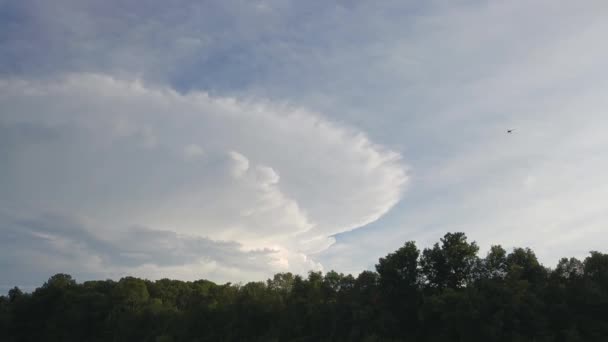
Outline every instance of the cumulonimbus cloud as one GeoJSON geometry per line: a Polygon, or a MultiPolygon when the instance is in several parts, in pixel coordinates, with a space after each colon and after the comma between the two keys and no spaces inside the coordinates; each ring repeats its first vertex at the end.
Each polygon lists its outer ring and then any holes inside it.
{"type": "MultiPolygon", "coordinates": [[[[5,210],[35,217],[48,212],[85,217],[95,223],[91,234],[104,241],[124,241],[126,233],[142,251],[141,243],[156,244],[159,239],[147,239],[151,234],[133,234],[133,226],[147,227],[145,232],[162,231],[180,246],[186,241],[233,241],[241,251],[262,251],[269,272],[280,270],[303,271],[321,266],[309,256],[332,245],[332,235],[362,226],[379,218],[398,202],[407,181],[406,168],[399,154],[371,142],[364,133],[326,120],[320,114],[283,104],[212,96],[201,92],[181,94],[166,88],[148,87],[137,81],[127,81],[97,74],[71,74],[58,80],[42,81],[5,80],[0,82],[0,101],[3,111],[0,121],[3,160],[8,161],[0,180],[8,189],[0,198],[0,206],[5,210]]],[[[211,261],[222,245],[214,244],[214,249],[199,252],[211,261]]],[[[151,252],[146,265],[164,266],[151,252]]],[[[119,249],[128,254],[128,244],[119,249]]],[[[243,271],[251,264],[243,261],[243,271]]]]}

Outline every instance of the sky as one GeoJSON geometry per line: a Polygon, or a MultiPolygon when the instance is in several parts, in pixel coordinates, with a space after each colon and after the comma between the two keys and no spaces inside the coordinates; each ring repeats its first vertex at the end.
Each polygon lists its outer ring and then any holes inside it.
{"type": "Polygon", "coordinates": [[[554,266],[560,257],[585,257],[591,249],[605,252],[608,241],[608,53],[608,2],[603,0],[423,1],[348,1],[228,0],[216,1],[54,0],[0,0],[0,253],[1,293],[16,285],[33,290],[55,273],[69,273],[79,281],[134,276],[147,278],[208,279],[221,283],[263,280],[278,272],[336,271],[355,274],[373,268],[378,259],[413,239],[420,248],[429,247],[447,232],[461,231],[481,246],[481,256],[492,245],[532,248],[545,266],[554,266]]]}

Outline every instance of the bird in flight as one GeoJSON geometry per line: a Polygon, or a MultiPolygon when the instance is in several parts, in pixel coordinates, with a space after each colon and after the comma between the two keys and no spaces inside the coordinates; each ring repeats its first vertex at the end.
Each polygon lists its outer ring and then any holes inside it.
{"type": "Polygon", "coordinates": [[[515,132],[515,129],[508,129],[507,132],[508,134],[512,134],[514,130],[515,132]]]}

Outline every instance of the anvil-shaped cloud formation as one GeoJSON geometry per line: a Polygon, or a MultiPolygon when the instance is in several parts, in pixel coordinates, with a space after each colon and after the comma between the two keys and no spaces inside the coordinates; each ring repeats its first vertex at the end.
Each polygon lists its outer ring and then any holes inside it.
{"type": "Polygon", "coordinates": [[[323,267],[310,256],[325,249],[333,243],[333,235],[359,227],[376,220],[398,202],[407,180],[406,170],[398,154],[373,143],[363,133],[329,121],[316,113],[290,106],[211,96],[201,92],[181,94],[167,88],[150,88],[138,82],[93,74],[74,74],[50,81],[11,80],[0,83],[0,103],[5,111],[0,127],[3,159],[8,161],[1,181],[12,196],[2,196],[0,204],[6,213],[0,222],[0,231],[15,238],[3,241],[3,253],[25,262],[37,258],[37,267],[48,267],[48,271],[67,269],[109,276],[127,273],[150,277],[167,276],[198,278],[213,274],[216,279],[258,279],[278,271],[302,272],[323,267]]]}

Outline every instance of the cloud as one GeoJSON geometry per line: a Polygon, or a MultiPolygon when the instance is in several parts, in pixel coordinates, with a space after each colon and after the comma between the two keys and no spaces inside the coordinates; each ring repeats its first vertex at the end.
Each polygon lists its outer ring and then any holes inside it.
{"type": "Polygon", "coordinates": [[[142,83],[99,74],[72,74],[59,80],[31,81],[8,79],[0,81],[0,103],[5,110],[0,118],[6,144],[0,152],[10,166],[1,173],[0,182],[9,190],[0,197],[0,209],[35,221],[20,221],[10,232],[28,231],[31,238],[44,244],[44,248],[31,247],[32,252],[43,254],[53,248],[47,257],[52,259],[64,251],[77,251],[88,258],[63,258],[67,272],[78,262],[91,262],[89,270],[128,270],[140,275],[145,264],[150,273],[183,272],[186,266],[200,262],[201,278],[208,274],[223,274],[222,279],[230,279],[226,272],[239,279],[246,275],[257,277],[281,270],[302,272],[323,267],[310,256],[333,243],[332,235],[350,230],[376,220],[398,202],[408,178],[400,155],[372,142],[361,132],[329,121],[318,114],[303,109],[261,101],[246,101],[194,92],[183,95],[167,88],[146,86],[142,83]],[[44,214],[85,218],[87,225],[62,220],[44,214]]]}
{"type": "Polygon", "coordinates": [[[249,161],[246,157],[239,153],[234,151],[230,151],[229,154],[232,159],[234,163],[231,170],[233,177],[237,178],[241,178],[249,169],[249,161]]]}
{"type": "MultiPolygon", "coordinates": [[[[461,6],[443,6],[414,22],[417,34],[389,44],[390,55],[415,57],[416,67],[408,67],[403,57],[386,62],[386,67],[395,71],[395,77],[385,79],[385,88],[397,87],[400,94],[383,96],[389,107],[412,102],[409,118],[401,120],[387,113],[386,125],[364,124],[373,137],[375,131],[407,148],[408,161],[414,170],[408,196],[378,222],[355,232],[338,236],[337,243],[318,257],[327,265],[341,269],[356,269],[364,265],[369,268],[381,256],[398,248],[404,241],[415,240],[422,246],[429,246],[449,231],[464,231],[484,248],[500,243],[506,247],[531,246],[547,266],[552,266],[563,256],[584,257],[590,249],[605,250],[608,191],[603,180],[608,163],[600,157],[608,145],[607,135],[599,133],[608,129],[605,111],[608,103],[604,94],[607,87],[608,49],[600,43],[608,25],[603,18],[608,8],[600,2],[560,4],[548,1],[531,2],[513,1],[461,6]],[[517,128],[514,135],[504,134],[508,128],[517,128]]],[[[370,99],[368,106],[373,107],[378,103],[370,99]]]]}
{"type": "Polygon", "coordinates": [[[2,266],[5,278],[13,281],[18,280],[24,285],[38,282],[41,276],[68,271],[82,278],[116,278],[127,275],[138,275],[144,277],[158,278],[168,276],[163,272],[178,272],[171,275],[190,280],[209,277],[217,281],[228,281],[236,279],[259,278],[266,276],[270,265],[274,264],[276,251],[266,249],[243,251],[241,245],[235,242],[216,241],[201,237],[180,234],[170,231],[154,230],[142,227],[127,227],[114,237],[103,237],[104,229],[83,218],[46,214],[34,217],[15,217],[5,214],[0,217],[0,231],[5,238],[0,243],[3,259],[12,260],[10,267],[2,266]]]}
{"type": "Polygon", "coordinates": [[[194,144],[190,144],[190,145],[185,146],[183,151],[184,157],[188,160],[193,160],[198,159],[204,155],[204,150],[198,145],[194,144]]]}
{"type": "MultiPolygon", "coordinates": [[[[130,223],[176,233],[239,242],[244,250],[272,247],[275,266],[301,267],[312,259],[331,269],[358,271],[412,238],[424,246],[435,241],[446,231],[464,230],[481,244],[531,245],[548,264],[564,253],[583,255],[587,248],[601,249],[606,196],[602,178],[608,166],[598,156],[604,155],[608,48],[602,43],[608,27],[604,1],[568,2],[515,0],[507,2],[444,1],[375,3],[360,1],[307,2],[278,0],[202,2],[191,0],[149,3],[144,7],[133,1],[55,1],[27,0],[0,4],[0,74],[4,76],[3,101],[34,115],[0,113],[0,157],[11,162],[0,169],[0,189],[7,189],[0,202],[12,211],[77,212],[92,219],[109,234],[130,223]],[[409,192],[392,211],[407,173],[409,192]],[[504,129],[517,127],[517,135],[504,137],[504,129]],[[407,156],[408,172],[399,159],[400,152],[407,156]],[[348,230],[373,221],[362,229],[348,230]]],[[[187,269],[171,266],[173,274],[187,274],[187,269]]],[[[147,272],[163,273],[159,266],[147,266],[147,272]]]]}

